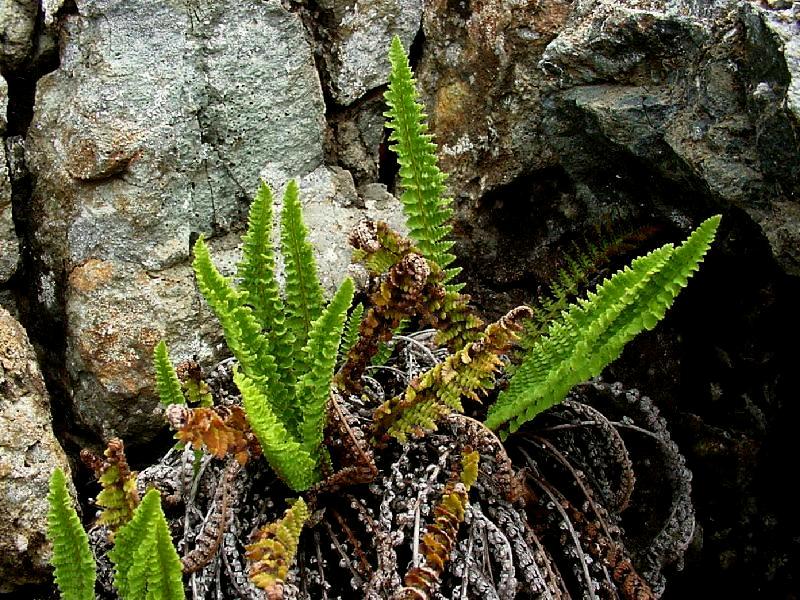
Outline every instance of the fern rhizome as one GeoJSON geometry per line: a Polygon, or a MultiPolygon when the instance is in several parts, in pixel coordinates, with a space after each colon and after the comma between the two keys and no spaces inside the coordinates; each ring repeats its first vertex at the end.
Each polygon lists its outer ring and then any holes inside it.
{"type": "Polygon", "coordinates": [[[354,259],[367,279],[359,289],[347,277],[326,303],[302,216],[299,185],[291,180],[285,187],[279,219],[273,213],[273,190],[262,182],[251,205],[240,263],[230,278],[219,272],[203,237],[195,243],[193,265],[199,291],[218,320],[232,357],[207,370],[188,360],[174,368],[165,341],[154,352],[155,386],[177,443],[158,464],[136,473],[129,468],[121,439],[110,440],[102,456],[85,450],[82,456],[102,486],[95,503],[100,510],[87,538],[69,497],[64,473],[56,470],[51,481],[49,522],[56,582],[63,598],[297,598],[350,597],[420,599],[439,597],[562,598],[572,595],[596,598],[598,588],[618,598],[655,598],[662,583],[661,568],[685,548],[684,539],[639,538],[631,555],[619,528],[620,514],[631,501],[638,463],[620,432],[619,418],[661,443],[659,455],[670,461],[673,505],[664,520],[662,531],[683,531],[678,520],[691,521],[688,475],[651,402],[633,392],[602,384],[578,385],[599,374],[636,334],[657,324],[708,251],[721,218],[709,217],[679,246],[668,244],[637,259],[573,303],[567,299],[584,278],[579,259],[555,287],[555,300],[511,308],[500,320],[486,324],[472,309],[459,283],[450,222],[453,213],[405,50],[396,37],[389,52],[391,71],[386,97],[390,146],[398,156],[400,198],[409,231],[405,237],[382,222],[362,220],[350,236],[354,259]],[[516,448],[513,461],[503,442],[516,431],[516,448]],[[541,415],[547,425],[520,428],[541,415]],[[280,259],[285,269],[282,283],[275,268],[280,259]],[[597,478],[584,476],[596,461],[597,478]],[[593,393],[598,406],[581,401],[593,393]]]}

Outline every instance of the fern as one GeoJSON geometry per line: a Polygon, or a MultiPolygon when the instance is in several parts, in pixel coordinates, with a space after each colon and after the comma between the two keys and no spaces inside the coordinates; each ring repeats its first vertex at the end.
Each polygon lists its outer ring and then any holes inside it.
{"type": "Polygon", "coordinates": [[[302,432],[303,446],[311,453],[318,453],[322,447],[322,443],[326,412],[338,349],[341,339],[347,311],[351,304],[354,293],[354,283],[348,278],[343,283],[320,317],[312,324],[307,343],[302,352],[308,361],[308,369],[300,378],[297,385],[297,397],[303,399],[302,409],[303,413],[302,432]]]}
{"type": "Polygon", "coordinates": [[[184,600],[184,594],[180,560],[172,542],[166,520],[161,508],[160,494],[152,488],[145,496],[129,522],[118,531],[114,546],[108,555],[114,566],[114,584],[121,598],[125,600],[184,600]]]}
{"type": "Polygon", "coordinates": [[[317,276],[316,265],[311,244],[306,239],[307,231],[303,223],[297,183],[293,180],[288,183],[284,196],[282,212],[281,248],[285,263],[286,279],[285,285],[287,325],[294,337],[293,355],[295,362],[295,375],[305,371],[305,365],[299,360],[311,330],[312,324],[322,313],[323,294],[321,285],[317,276]]]}
{"type": "Polygon", "coordinates": [[[517,338],[517,334],[521,328],[521,321],[531,315],[527,307],[518,307],[487,327],[482,337],[466,346],[410,383],[404,393],[386,402],[377,409],[373,416],[373,434],[379,444],[387,434],[404,443],[408,435],[419,435],[436,428],[436,421],[452,412],[463,412],[461,399],[465,397],[478,401],[480,393],[485,393],[492,389],[495,375],[502,365],[500,356],[506,352],[517,338]]]}
{"type": "Polygon", "coordinates": [[[136,485],[136,473],[131,471],[125,454],[124,445],[121,439],[113,438],[108,441],[103,457],[97,455],[86,449],[82,450],[80,454],[81,459],[94,473],[102,488],[95,500],[95,504],[102,509],[97,523],[107,525],[111,540],[118,528],[130,520],[135,509],[139,502],[139,497],[136,485]]]}
{"type": "Polygon", "coordinates": [[[361,326],[364,314],[364,303],[359,303],[353,309],[347,319],[339,348],[337,360],[337,365],[341,366],[345,360],[347,355],[358,340],[359,330],[361,326]]]}
{"type": "Polygon", "coordinates": [[[176,372],[169,358],[166,343],[162,340],[156,345],[154,355],[154,364],[156,376],[156,385],[160,400],[163,405],[178,404],[185,404],[186,400],[181,389],[181,385],[176,372]]]}
{"type": "Polygon", "coordinates": [[[309,510],[303,499],[299,498],[286,511],[282,518],[261,528],[255,535],[255,541],[246,547],[249,566],[250,576],[253,583],[267,592],[267,598],[282,597],[283,582],[287,575],[289,567],[293,561],[296,553],[300,535],[303,527],[310,515],[309,510]]]}
{"type": "Polygon", "coordinates": [[[400,179],[403,192],[400,199],[406,215],[409,234],[426,258],[435,262],[446,272],[445,281],[452,279],[461,270],[457,268],[448,268],[455,258],[451,251],[454,242],[446,240],[452,229],[448,222],[452,215],[451,200],[444,197],[446,176],[437,167],[436,148],[429,133],[422,106],[417,100],[418,95],[408,59],[399,37],[394,36],[389,53],[391,68],[388,91],[384,95],[389,109],[384,113],[387,118],[386,127],[392,130],[389,139],[398,158],[400,179]]]}
{"type": "Polygon", "coordinates": [[[669,244],[633,261],[631,265],[599,285],[595,293],[573,305],[548,330],[547,335],[539,340],[525,357],[509,384],[489,410],[486,421],[488,427],[500,431],[503,437],[551,406],[561,401],[572,386],[600,373],[604,367],[619,356],[625,344],[644,329],[651,329],[662,317],[692,273],[697,270],[714,237],[721,217],[715,216],[702,223],[678,249],[669,244]]]}
{"type": "Polygon", "coordinates": [[[468,451],[462,457],[462,469],[458,481],[449,482],[440,501],[433,509],[434,522],[429,525],[421,539],[420,548],[424,563],[409,570],[404,579],[404,585],[392,595],[392,600],[417,600],[423,598],[433,598],[438,587],[445,565],[449,558],[457,540],[459,528],[464,519],[469,500],[468,494],[471,487],[477,479],[478,471],[479,455],[478,451],[468,451]]]}
{"type": "Polygon", "coordinates": [[[68,492],[65,475],[60,468],[56,468],[51,477],[49,484],[48,536],[53,546],[51,562],[54,568],[55,581],[63,600],[93,600],[96,575],[96,566],[89,544],[88,536],[83,529],[68,492]]]}
{"type": "MultiPolygon", "coordinates": [[[[327,307],[323,308],[322,291],[302,217],[297,185],[293,180],[287,186],[283,201],[282,220],[282,250],[286,267],[285,302],[281,301],[273,273],[275,260],[271,249],[271,191],[263,184],[251,208],[243,258],[239,266],[241,285],[237,288],[215,268],[202,238],[196,243],[194,266],[199,288],[219,319],[229,346],[241,365],[235,376],[249,424],[271,466],[296,491],[304,490],[320,480],[322,466],[327,460],[322,438],[333,371],[347,313],[355,293],[351,279],[345,280],[327,307]]],[[[246,458],[242,434],[216,425],[212,434],[225,432],[225,440],[211,440],[213,447],[236,451],[239,461],[246,458]]]]}

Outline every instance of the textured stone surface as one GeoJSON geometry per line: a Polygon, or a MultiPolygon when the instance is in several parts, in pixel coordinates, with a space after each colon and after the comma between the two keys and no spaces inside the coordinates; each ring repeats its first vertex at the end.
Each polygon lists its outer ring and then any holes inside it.
{"type": "Polygon", "coordinates": [[[28,0],[1,0],[0,5],[0,64],[6,69],[16,69],[23,65],[26,60],[30,58],[33,51],[34,35],[36,20],[39,8],[38,3],[28,0]]]}
{"type": "Polygon", "coordinates": [[[50,401],[32,348],[24,330],[8,312],[0,307],[0,592],[9,592],[19,585],[48,581],[50,577],[48,564],[50,548],[46,538],[47,494],[50,475],[56,467],[60,467],[69,475],[69,466],[63,450],[53,434],[50,410],[50,401]]]}
{"type": "Polygon", "coordinates": [[[38,82],[35,113],[26,144],[26,159],[34,179],[34,210],[37,214],[33,240],[43,263],[38,287],[41,304],[53,319],[66,319],[68,365],[76,416],[95,433],[146,437],[153,432],[151,361],[152,347],[165,336],[178,359],[196,354],[205,358],[218,349],[207,314],[198,315],[199,301],[188,265],[191,238],[199,232],[211,237],[229,236],[219,243],[236,246],[259,175],[278,187],[290,177],[318,173],[309,185],[324,206],[342,205],[342,211],[309,212],[313,238],[319,238],[327,285],[342,276],[346,262],[342,253],[332,256],[328,243],[345,241],[347,225],[360,213],[352,181],[318,176],[323,159],[324,102],[307,37],[299,17],[285,10],[280,2],[193,4],[131,0],[79,1],[78,14],[65,17],[61,68],[38,82]]]}
{"type": "Polygon", "coordinates": [[[316,16],[322,27],[322,35],[325,45],[324,62],[327,74],[326,81],[333,99],[340,105],[348,105],[372,89],[386,83],[389,69],[387,50],[394,35],[398,35],[408,49],[419,28],[423,4],[421,0],[322,0],[316,3],[320,14],[316,16]]]}
{"type": "MultiPolygon", "coordinates": [[[[19,260],[19,244],[16,234],[12,216],[11,187],[9,179],[5,148],[4,143],[0,148],[0,285],[7,281],[10,276],[16,271],[19,260]]],[[[7,86],[5,80],[0,76],[0,135],[4,134],[6,129],[5,116],[7,104],[7,86]]]]}

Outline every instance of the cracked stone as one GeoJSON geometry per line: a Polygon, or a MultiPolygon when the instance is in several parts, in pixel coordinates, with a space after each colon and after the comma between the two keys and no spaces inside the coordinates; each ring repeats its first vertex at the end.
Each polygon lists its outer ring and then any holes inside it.
{"type": "Polygon", "coordinates": [[[324,36],[330,40],[329,47],[323,56],[330,92],[336,102],[344,106],[349,105],[370,90],[386,83],[390,66],[387,56],[387,50],[394,35],[398,35],[406,48],[410,46],[419,28],[423,4],[422,0],[352,0],[340,1],[322,0],[317,5],[326,13],[324,36]]]}
{"type": "Polygon", "coordinates": [[[67,362],[76,417],[100,436],[121,435],[142,442],[152,436],[160,420],[153,416],[152,348],[163,336],[178,360],[196,355],[208,360],[222,350],[213,319],[202,313],[189,264],[190,242],[198,232],[212,239],[212,247],[237,245],[259,176],[278,188],[291,177],[301,178],[312,238],[318,245],[323,280],[329,289],[344,275],[344,255],[330,250],[333,239],[345,239],[348,225],[359,213],[352,178],[322,168],[325,125],[322,90],[301,18],[283,8],[279,0],[260,2],[177,3],[146,0],[88,0],[77,3],[78,13],[62,16],[61,66],[38,81],[34,117],[26,139],[25,156],[35,183],[31,209],[38,215],[32,237],[33,251],[42,258],[40,296],[52,315],[59,315],[52,302],[63,298],[67,337],[67,362]],[[323,198],[316,213],[314,197],[323,198]]]}
{"type": "MultiPolygon", "coordinates": [[[[19,241],[16,235],[15,227],[12,217],[12,206],[11,189],[4,143],[0,148],[0,285],[6,282],[16,271],[19,261],[19,241]]],[[[4,134],[6,127],[5,118],[7,102],[7,86],[4,78],[0,77],[0,135],[4,134]]]]}
{"type": "Polygon", "coordinates": [[[69,476],[70,470],[66,455],[53,434],[49,399],[33,349],[22,326],[4,309],[0,307],[0,516],[0,593],[9,592],[22,585],[48,582],[51,578],[49,563],[50,545],[46,538],[48,481],[53,470],[59,466],[69,476]]]}

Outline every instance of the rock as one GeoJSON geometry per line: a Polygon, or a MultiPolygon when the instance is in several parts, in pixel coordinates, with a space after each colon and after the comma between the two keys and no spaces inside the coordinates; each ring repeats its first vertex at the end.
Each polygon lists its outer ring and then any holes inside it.
{"type": "MultiPolygon", "coordinates": [[[[16,271],[19,261],[19,242],[16,235],[15,227],[12,217],[11,186],[8,173],[5,145],[0,145],[0,285],[6,282],[16,271]]],[[[7,86],[4,78],[0,77],[0,134],[4,134],[6,128],[5,117],[7,105],[7,86]]]]}
{"type": "Polygon", "coordinates": [[[449,185],[454,195],[474,202],[488,191],[511,182],[522,174],[556,165],[557,157],[549,146],[541,123],[543,112],[541,104],[543,89],[549,85],[538,66],[546,45],[560,33],[574,5],[570,0],[511,0],[453,3],[446,0],[426,2],[423,20],[425,43],[417,74],[423,88],[432,127],[436,134],[442,169],[450,174],[449,185]]]}
{"type": "MultiPolygon", "coordinates": [[[[67,368],[72,385],[76,418],[104,437],[115,434],[143,441],[153,434],[151,356],[153,346],[163,335],[179,360],[197,354],[202,358],[221,351],[207,314],[198,315],[199,301],[188,264],[191,240],[200,232],[231,248],[236,247],[259,176],[279,186],[293,176],[307,178],[328,214],[309,212],[313,238],[323,243],[345,239],[347,225],[359,213],[352,181],[320,169],[323,160],[324,102],[311,51],[300,18],[284,9],[279,1],[203,3],[191,7],[147,0],[89,0],[77,3],[78,15],[64,15],[61,67],[38,82],[35,113],[26,142],[26,159],[35,184],[31,212],[37,216],[31,238],[43,264],[38,274],[41,312],[67,329],[67,368]]],[[[330,287],[344,275],[343,255],[321,247],[321,264],[337,265],[322,277],[330,287]]]]}
{"type": "Polygon", "coordinates": [[[53,432],[49,398],[31,345],[23,328],[6,310],[0,307],[0,516],[0,592],[11,592],[16,587],[32,583],[43,583],[50,580],[49,558],[50,546],[46,538],[47,499],[49,478],[56,467],[62,468],[69,476],[70,470],[66,457],[53,432]]]}
{"type": "Polygon", "coordinates": [[[322,37],[325,48],[323,59],[327,74],[326,81],[333,99],[340,105],[349,105],[368,91],[386,83],[388,79],[389,65],[387,54],[393,36],[398,35],[407,49],[410,45],[419,29],[423,0],[323,0],[317,3],[317,9],[322,13],[316,18],[323,23],[322,37]]]}
{"type": "Polygon", "coordinates": [[[39,7],[38,3],[25,0],[1,0],[0,5],[0,54],[0,64],[5,72],[19,69],[32,56],[34,40],[34,34],[39,7]]]}

